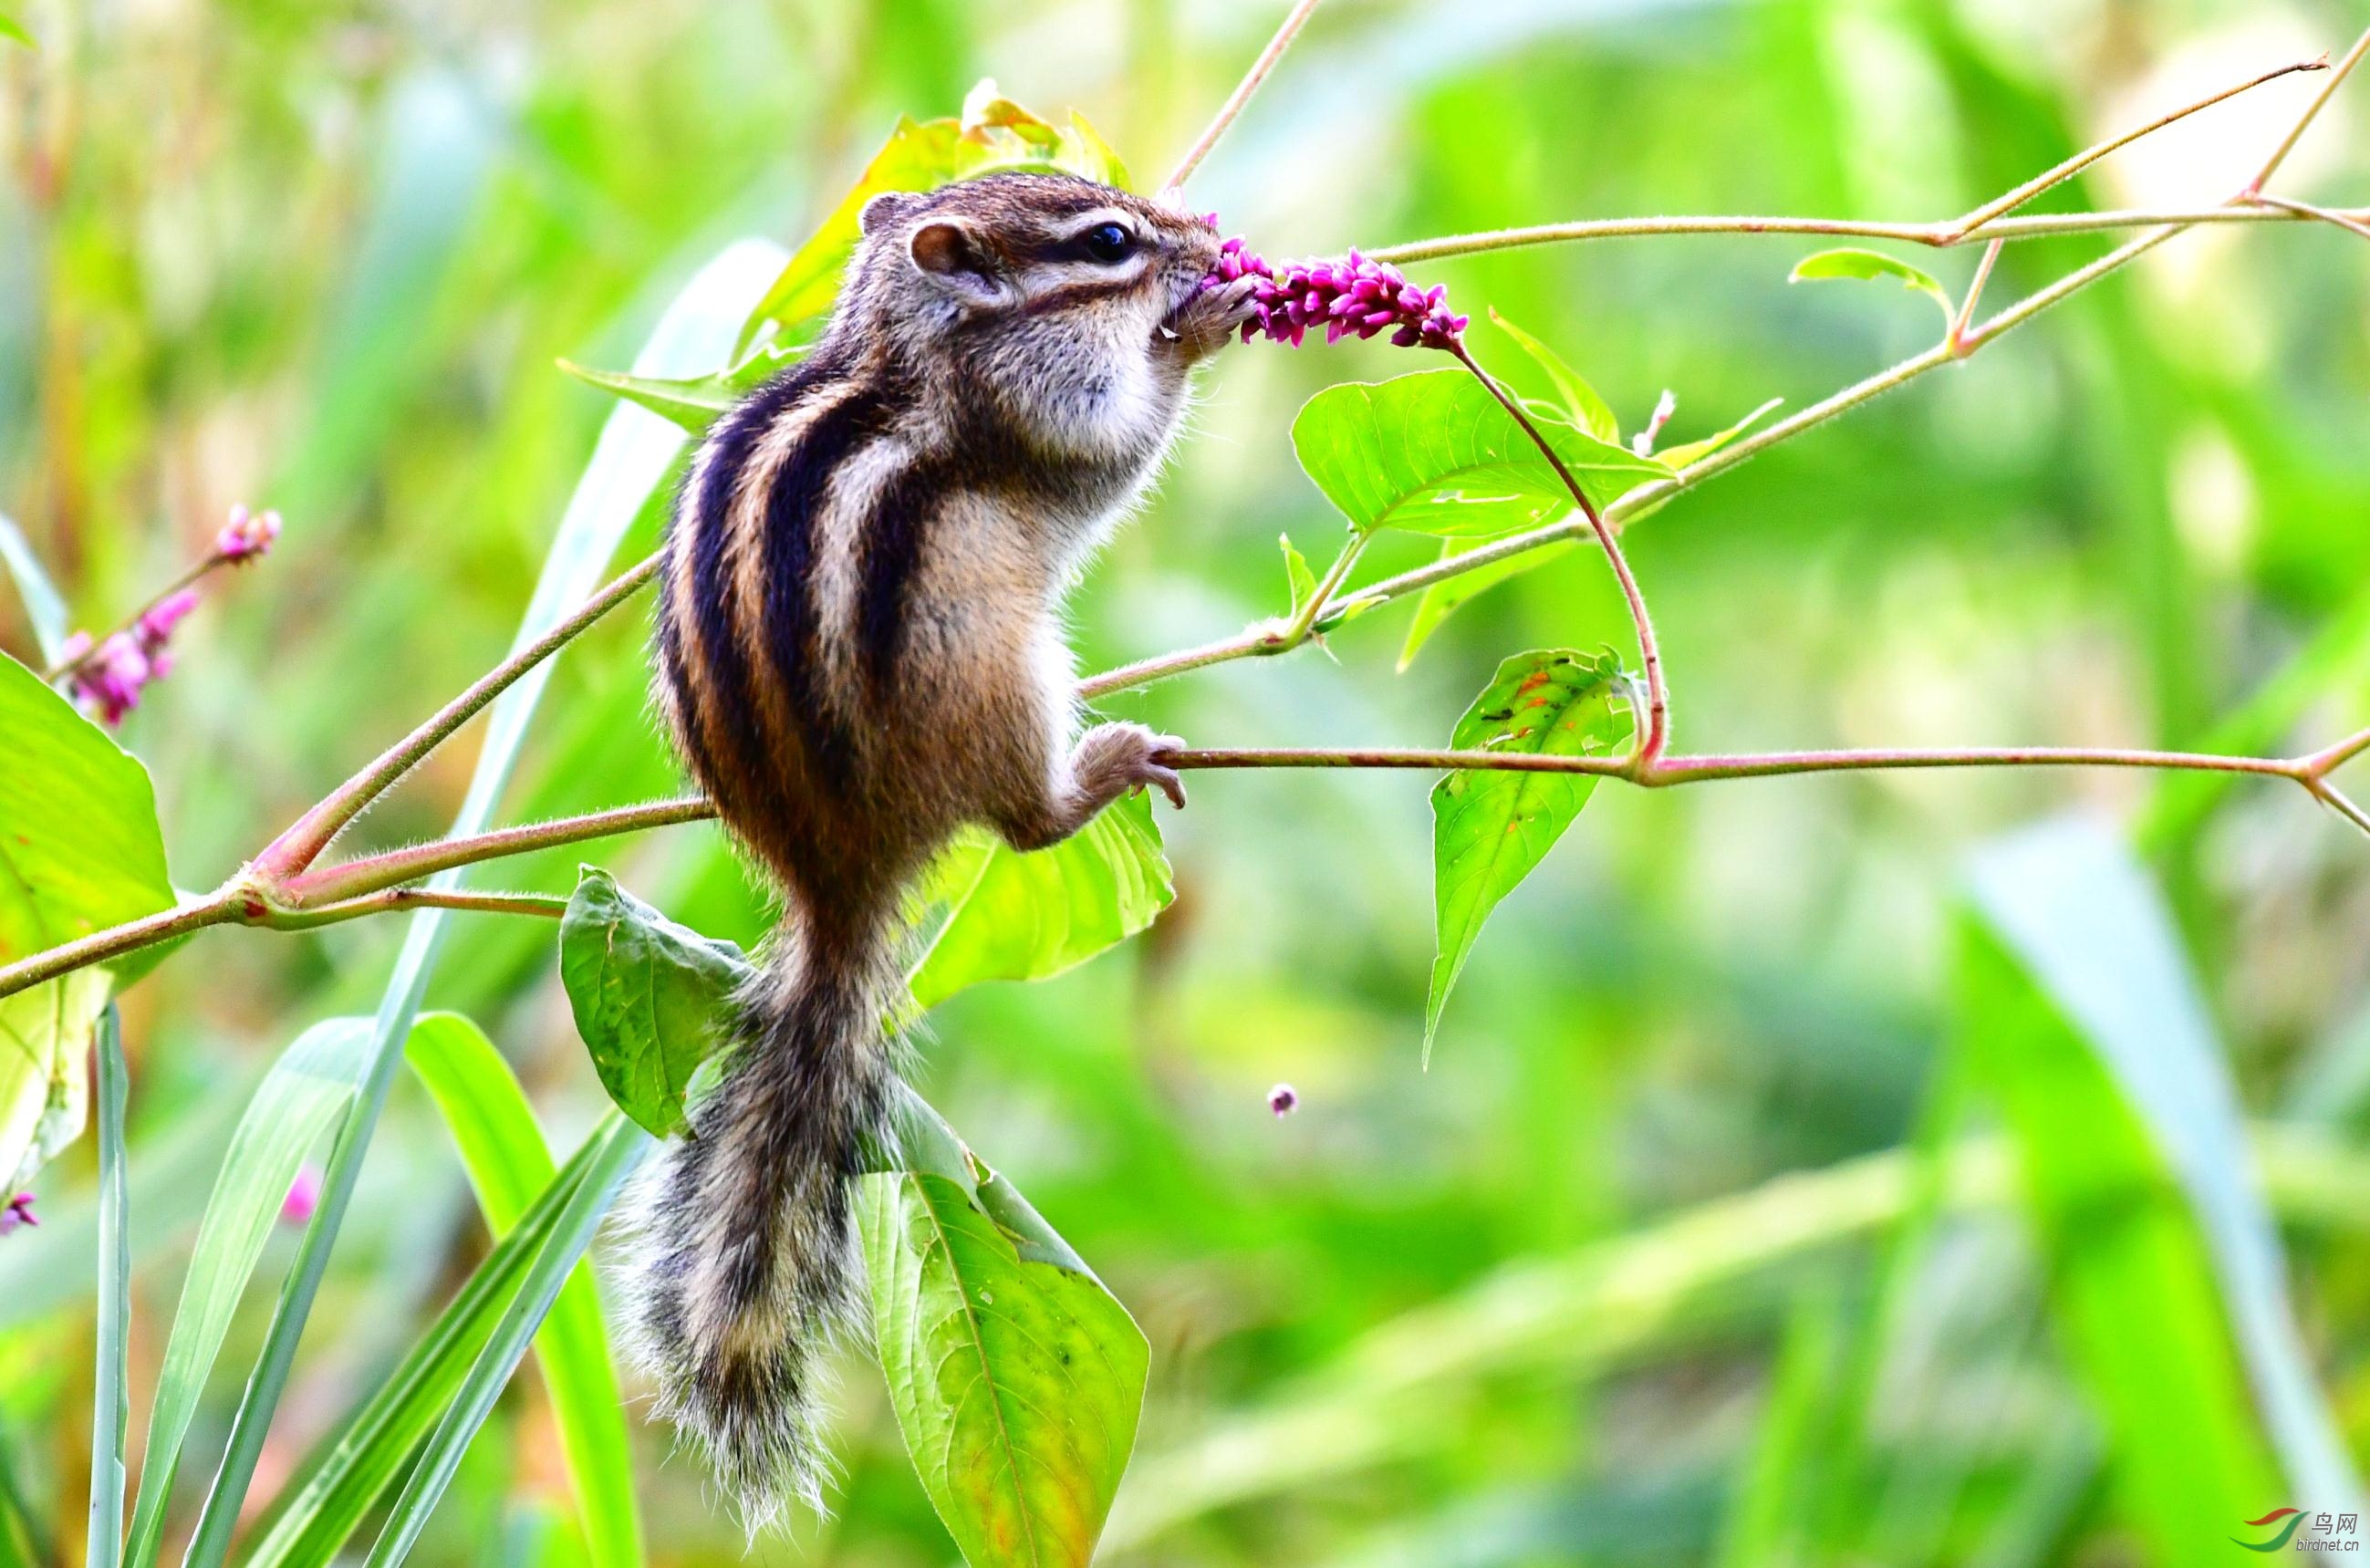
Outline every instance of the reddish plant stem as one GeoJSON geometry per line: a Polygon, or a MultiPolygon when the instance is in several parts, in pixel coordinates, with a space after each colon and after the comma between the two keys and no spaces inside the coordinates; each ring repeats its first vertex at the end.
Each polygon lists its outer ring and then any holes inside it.
{"type": "Polygon", "coordinates": [[[278,882],[273,897],[283,907],[301,910],[333,905],[429,877],[440,871],[481,861],[651,828],[707,819],[716,814],[712,804],[701,797],[685,797],[416,845],[295,875],[278,882]]]}
{"type": "Polygon", "coordinates": [[[1621,778],[1651,789],[1720,780],[1835,772],[1992,767],[2088,767],[2240,773],[2312,782],[2309,759],[2280,759],[2113,748],[2037,747],[1888,748],[1754,754],[1667,755],[1646,767],[1630,756],[1566,756],[1475,750],[1387,748],[1191,748],[1172,754],[1171,765],[1179,768],[1341,767],[1369,769],[1476,770],[1561,773],[1621,778]]]}
{"type": "Polygon", "coordinates": [[[112,638],[133,629],[151,612],[169,597],[196,584],[219,568],[233,564],[233,559],[214,549],[210,551],[150,595],[139,607],[103,634],[94,638],[87,648],[75,658],[62,661],[42,672],[42,680],[50,685],[64,679],[92,662],[112,638]]]}
{"type": "Polygon", "coordinates": [[[1529,437],[1571,496],[1605,553],[1623,594],[1639,647],[1647,695],[1647,731],[1633,765],[1650,770],[1667,746],[1670,726],[1669,701],[1657,641],[1644,595],[1614,533],[1563,460],[1521,405],[1481,367],[1460,340],[1450,352],[1489,391],[1529,437]]]}
{"type": "Polygon", "coordinates": [[[269,845],[252,863],[249,870],[269,882],[285,882],[310,867],[339,832],[437,746],[528,672],[625,601],[655,576],[660,558],[654,554],[610,582],[575,612],[489,673],[307,812],[269,845]]]}
{"type": "Polygon", "coordinates": [[[1164,190],[1179,189],[1211,152],[1271,73],[1322,0],[1297,0],[1260,55],[1166,180],[1164,190]]]}
{"type": "Polygon", "coordinates": [[[2248,199],[2252,202],[2286,211],[2300,216],[2308,217],[2338,226],[2364,238],[2370,238],[2370,222],[2337,210],[2263,193],[2257,193],[2248,199]]]}
{"type": "Polygon", "coordinates": [[[368,916],[431,907],[454,911],[532,916],[557,920],[565,916],[569,901],[564,897],[520,893],[449,891],[421,887],[400,887],[305,908],[275,910],[257,923],[276,930],[305,930],[368,916]]]}

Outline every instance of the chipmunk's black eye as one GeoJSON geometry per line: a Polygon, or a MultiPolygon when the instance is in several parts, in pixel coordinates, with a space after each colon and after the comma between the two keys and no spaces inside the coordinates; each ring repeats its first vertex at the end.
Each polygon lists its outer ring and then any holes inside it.
{"type": "Polygon", "coordinates": [[[1100,264],[1113,265],[1125,261],[1135,252],[1134,236],[1122,224],[1107,223],[1089,229],[1079,236],[1079,243],[1087,256],[1100,264]]]}

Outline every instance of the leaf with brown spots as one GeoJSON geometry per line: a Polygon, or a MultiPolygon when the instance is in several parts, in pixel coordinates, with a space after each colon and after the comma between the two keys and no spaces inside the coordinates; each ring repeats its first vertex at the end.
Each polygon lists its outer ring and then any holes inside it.
{"type": "MultiPolygon", "coordinates": [[[[1490,912],[1537,865],[1584,805],[1597,780],[1588,775],[1468,770],[1452,772],[1433,788],[1437,950],[1427,1002],[1424,1047],[1427,1059],[1444,1002],[1490,912]]],[[[1590,655],[1552,649],[1510,657],[1456,725],[1451,744],[1456,749],[1573,756],[1615,755],[1632,735],[1633,712],[1626,678],[1611,651],[1590,655]]]]}

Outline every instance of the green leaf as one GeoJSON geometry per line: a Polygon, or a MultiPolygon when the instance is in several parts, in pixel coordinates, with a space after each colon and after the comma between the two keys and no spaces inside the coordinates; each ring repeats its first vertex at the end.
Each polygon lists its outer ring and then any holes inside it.
{"type": "Polygon", "coordinates": [[[935,1113],[907,1094],[901,1144],[913,1169],[864,1177],[858,1209],[871,1286],[876,1343],[901,1430],[926,1492],[971,1568],[1081,1568],[1090,1561],[1133,1448],[1148,1367],[1148,1344],[1125,1310],[1006,1180],[972,1156],[935,1113]]]}
{"type": "Polygon", "coordinates": [[[306,1154],[347,1114],[366,1068],[371,1020],[349,1016],[316,1022],[289,1046],[258,1087],[224,1155],[196,1239],[157,1378],[126,1561],[134,1568],[156,1562],[171,1494],[190,1428],[235,1313],[306,1154]]]}
{"type": "Polygon", "coordinates": [[[952,181],[998,172],[1065,172],[1123,187],[1126,174],[1106,143],[1076,114],[1061,128],[994,94],[993,84],[983,82],[967,101],[962,117],[918,122],[903,118],[853,187],[812,236],[797,250],[750,317],[742,340],[744,345],[761,336],[768,320],[786,331],[825,315],[837,294],[840,278],[860,237],[859,216],[867,202],[886,191],[926,191],[952,181]]]}
{"type": "Polygon", "coordinates": [[[802,358],[804,351],[766,346],[756,350],[729,370],[690,378],[662,378],[588,368],[563,358],[557,362],[558,368],[575,378],[638,404],[674,422],[695,436],[703,435],[718,415],[734,405],[766,380],[802,358]]]}
{"type": "Polygon", "coordinates": [[[10,518],[0,513],[0,564],[5,566],[15,583],[45,665],[55,665],[61,658],[69,631],[67,607],[18,525],[10,518]]]}
{"type": "MultiPolygon", "coordinates": [[[[1570,495],[1528,436],[1480,383],[1463,369],[1412,373],[1380,384],[1349,383],[1329,388],[1308,400],[1294,421],[1293,437],[1301,464],[1322,491],[1362,530],[1387,527],[1459,537],[1491,536],[1526,528],[1572,510],[1570,495]]],[[[1670,477],[1668,467],[1553,419],[1541,419],[1541,430],[1600,509],[1640,484],[1670,477]]]]}
{"type": "Polygon", "coordinates": [[[1745,433],[1766,415],[1783,405],[1783,398],[1774,398],[1767,400],[1734,424],[1708,438],[1666,448],[1657,454],[1659,459],[1675,470],[1699,461],[1723,448],[1745,433]]]}
{"type": "Polygon", "coordinates": [[[1147,928],[1175,895],[1148,795],[1140,793],[1117,801],[1075,836],[1048,848],[1022,854],[981,830],[966,834],[933,870],[933,883],[949,893],[950,912],[910,979],[915,1004],[926,1010],[965,987],[988,980],[1038,980],[1062,973],[1147,928]]]}
{"type": "Polygon", "coordinates": [[[750,971],[738,945],[700,936],[622,890],[606,871],[586,866],[561,926],[560,971],[579,1031],[604,1089],[626,1113],[655,1136],[667,1136],[684,1124],[686,1093],[694,1074],[725,1035],[728,999],[750,971]]]}
{"type": "Polygon", "coordinates": [[[1540,366],[1556,387],[1570,421],[1584,432],[1606,444],[1619,444],[1618,423],[1608,405],[1592,386],[1551,348],[1490,307],[1490,321],[1503,331],[1540,366]]]}
{"type": "MultiPolygon", "coordinates": [[[[0,964],[173,905],[149,777],[140,764],[22,663],[0,656],[0,729],[7,752],[0,772],[0,964]]],[[[96,1021],[110,993],[107,971],[87,968],[0,1000],[0,1182],[14,1190],[82,1131],[88,1096],[85,1061],[96,1021]]]]}
{"type": "Polygon", "coordinates": [[[1833,280],[1877,281],[1889,279],[1899,281],[1906,289],[1925,294],[1938,305],[1947,324],[1955,318],[1955,305],[1949,294],[1930,273],[1892,256],[1865,248],[1843,248],[1817,253],[1798,263],[1789,275],[1789,282],[1833,280]]]}
{"type": "MultiPolygon", "coordinates": [[[[1573,548],[1578,541],[1567,539],[1541,546],[1431,584],[1421,595],[1396,667],[1401,674],[1410,667],[1422,647],[1455,611],[1490,588],[1544,565],[1573,548]]],[[[1471,552],[1488,542],[1482,539],[1444,539],[1440,559],[1446,560],[1471,552]]]]}
{"type": "Polygon", "coordinates": [[[1317,580],[1304,556],[1292,543],[1287,534],[1279,534],[1279,543],[1283,555],[1286,572],[1289,605],[1286,618],[1295,618],[1315,596],[1318,586],[1317,580]]]}
{"type": "MultiPolygon", "coordinates": [[[[1587,775],[1465,769],[1448,774],[1432,789],[1437,946],[1426,1009],[1425,1053],[1427,1059],[1444,1002],[1490,912],[1541,860],[1586,802],[1597,780],[1587,775]]],[[[1545,650],[1511,657],[1454,729],[1452,747],[1525,755],[1593,756],[1614,754],[1633,733],[1628,686],[1614,655],[1545,650]]]]}
{"type": "Polygon", "coordinates": [[[2002,1107],[2021,1158],[2027,1198],[2044,1246],[2060,1335],[2111,1430],[2124,1514],[2167,1561],[2184,1561],[2279,1497],[2356,1496],[2360,1489],[2289,1309],[2280,1242],[2251,1179],[2234,1085],[2163,899],[2120,840],[2085,824],[2058,824],[1990,846],[1974,863],[1960,948],[1962,1043],[2002,1107]]]}
{"type": "Polygon", "coordinates": [[[34,40],[29,33],[13,17],[0,13],[0,36],[12,40],[28,47],[35,47],[34,40]]]}
{"type": "MultiPolygon", "coordinates": [[[[580,1262],[556,1298],[534,1344],[547,1391],[592,1568],[633,1568],[644,1560],[628,1434],[592,1265],[580,1262]]],[[[508,1064],[476,1023],[455,1013],[432,1013],[415,1023],[407,1043],[407,1060],[429,1090],[454,1139],[489,1230],[498,1239],[514,1230],[535,1197],[556,1180],[556,1167],[523,1089],[508,1064]]]]}
{"type": "Polygon", "coordinates": [[[648,1136],[623,1117],[612,1113],[587,1140],[593,1155],[581,1182],[569,1193],[545,1236],[526,1257],[515,1289],[418,1458],[367,1559],[365,1568],[396,1568],[408,1555],[459,1467],[462,1458],[541,1326],[564,1284],[572,1277],[621,1184],[651,1145],[648,1136]]]}
{"type": "Polygon", "coordinates": [[[398,1366],[351,1416],[333,1439],[314,1447],[304,1472],[272,1502],[257,1531],[256,1543],[241,1568],[315,1568],[336,1560],[349,1537],[379,1502],[454,1397],[517,1291],[528,1261],[550,1239],[562,1210],[581,1189],[603,1141],[597,1134],[583,1144],[510,1231],[500,1239],[398,1366]]]}
{"type": "Polygon", "coordinates": [[[104,1013],[98,1031],[99,1121],[98,1149],[100,1202],[98,1256],[98,1300],[90,1493],[86,1568],[117,1568],[121,1560],[125,1482],[124,1434],[128,1420],[127,1382],[131,1264],[124,1134],[127,1083],[119,1015],[111,1004],[104,1013]]]}

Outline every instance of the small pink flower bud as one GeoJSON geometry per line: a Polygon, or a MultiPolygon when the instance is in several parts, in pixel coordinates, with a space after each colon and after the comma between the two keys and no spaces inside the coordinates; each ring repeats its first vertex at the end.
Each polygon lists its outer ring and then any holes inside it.
{"type": "Polygon", "coordinates": [[[75,668],[71,679],[75,694],[109,726],[120,725],[124,718],[138,703],[143,687],[158,674],[155,662],[134,630],[113,633],[75,668]]]}
{"type": "Polygon", "coordinates": [[[279,1216],[282,1224],[300,1227],[308,1223],[318,1207],[324,1183],[324,1172],[320,1167],[309,1162],[299,1168],[283,1199],[279,1216]]]}
{"type": "Polygon", "coordinates": [[[1267,1094],[1267,1104],[1272,1114],[1279,1119],[1288,1116],[1296,1109],[1299,1100],[1296,1090],[1288,1083],[1278,1083],[1267,1094]]]}
{"type": "Polygon", "coordinates": [[[214,551],[224,560],[236,563],[261,556],[270,548],[282,531],[282,519],[276,510],[253,514],[244,504],[233,507],[225,525],[216,536],[214,551]]]}
{"type": "Polygon", "coordinates": [[[194,588],[184,588],[160,600],[141,616],[136,627],[138,638],[153,652],[160,651],[179,622],[194,610],[198,603],[198,595],[194,588]]]}
{"type": "Polygon", "coordinates": [[[20,1227],[38,1227],[39,1223],[32,1211],[35,1194],[29,1191],[17,1193],[5,1206],[0,1206],[0,1236],[5,1236],[20,1227]]]}

